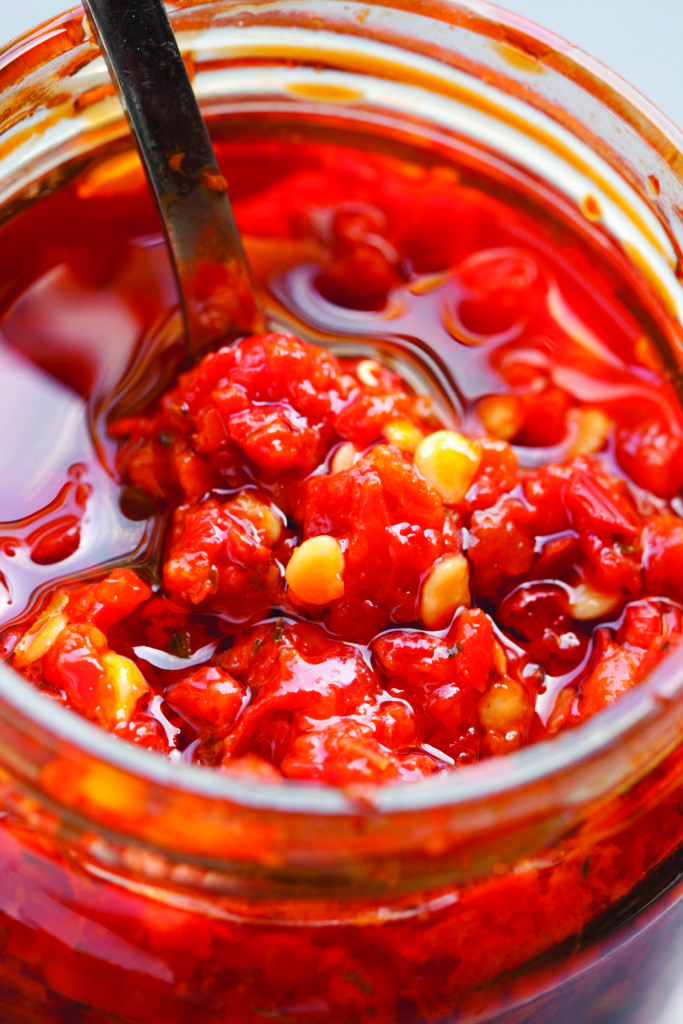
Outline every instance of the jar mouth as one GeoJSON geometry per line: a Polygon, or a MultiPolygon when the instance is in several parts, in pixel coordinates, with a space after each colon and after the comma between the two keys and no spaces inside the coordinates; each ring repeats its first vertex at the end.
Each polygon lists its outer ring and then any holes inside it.
{"type": "MultiPolygon", "coordinates": [[[[0,719],[14,713],[58,742],[80,750],[92,759],[158,786],[242,806],[275,811],[322,815],[357,814],[359,806],[385,814],[417,811],[424,809],[465,806],[515,794],[541,782],[547,782],[599,760],[600,755],[632,746],[676,706],[683,716],[683,646],[669,655],[643,682],[576,729],[508,755],[491,758],[454,771],[418,781],[385,784],[377,787],[360,787],[347,791],[327,785],[288,780],[277,784],[232,776],[226,772],[165,758],[117,738],[67,708],[52,704],[5,663],[0,663],[0,719]]],[[[638,775],[653,767],[649,759],[640,766],[632,764],[638,775]]],[[[666,741],[655,761],[662,759],[668,751],[666,741]]],[[[616,774],[613,785],[620,784],[616,774]]]]}
{"type": "MultiPolygon", "coordinates": [[[[677,730],[673,709],[683,718],[683,648],[673,652],[646,680],[581,727],[520,751],[422,781],[397,783],[350,792],[327,786],[286,780],[278,785],[242,778],[187,763],[171,761],[115,738],[75,713],[48,701],[5,664],[0,663],[0,718],[26,734],[34,733],[50,749],[63,744],[117,770],[160,787],[238,806],[307,815],[357,815],[359,805],[387,816],[435,808],[465,808],[495,799],[514,798],[541,784],[574,774],[563,790],[565,801],[577,804],[633,782],[675,745],[677,730]],[[582,769],[600,762],[600,779],[585,790],[582,769]]],[[[449,22],[515,53],[522,79],[531,61],[547,66],[575,82],[621,117],[653,150],[663,165],[672,149],[683,149],[683,134],[632,87],[607,68],[557,36],[516,15],[480,0],[469,3],[434,3],[421,5],[421,16],[449,22]]],[[[66,15],[48,22],[0,50],[0,82],[20,53],[34,56],[36,72],[41,70],[40,47],[66,25],[66,15]]],[[[182,3],[172,19],[178,30],[196,34],[193,22],[205,9],[236,10],[236,4],[182,3]]],[[[371,3],[366,8],[409,12],[411,5],[371,3]]],[[[343,6],[334,0],[323,3],[326,12],[343,6]]],[[[36,775],[22,764],[20,773],[28,779],[36,775]]],[[[94,47],[85,30],[78,42],[94,47]]],[[[669,170],[680,183],[677,167],[668,160],[669,170]]],[[[82,13],[75,9],[70,18],[82,21],[82,13]]],[[[660,208],[652,221],[665,219],[660,208]]],[[[548,792],[555,800],[557,793],[549,784],[548,792]]],[[[679,246],[672,245],[669,264],[679,246]]]]}

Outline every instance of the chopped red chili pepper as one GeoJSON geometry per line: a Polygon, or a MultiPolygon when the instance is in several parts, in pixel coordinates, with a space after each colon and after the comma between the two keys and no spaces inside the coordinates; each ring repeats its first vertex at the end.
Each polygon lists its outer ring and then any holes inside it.
{"type": "MultiPolygon", "coordinates": [[[[674,389],[657,364],[654,345],[578,245],[548,231],[530,215],[460,182],[454,171],[326,145],[232,144],[230,181],[235,210],[262,285],[307,336],[342,342],[328,349],[277,331],[225,345],[167,384],[114,406],[98,445],[116,484],[75,457],[57,471],[40,509],[7,514],[0,543],[5,621],[2,655],[36,687],[129,743],[231,775],[276,784],[288,779],[343,787],[413,781],[516,751],[586,722],[643,680],[683,635],[683,525],[676,496],[683,480],[683,419],[674,389]],[[124,549],[96,536],[123,522],[124,549]],[[421,379],[416,369],[426,349],[434,357],[421,379]]],[[[186,1020],[188,990],[198,1009],[240,1023],[280,1014],[343,1021],[396,1020],[405,1004],[424,1021],[480,1013],[490,985],[571,936],[632,888],[680,838],[679,796],[668,780],[652,828],[643,828],[623,796],[624,836],[568,836],[556,861],[520,863],[457,891],[457,900],[416,915],[412,905],[386,922],[339,927],[335,900],[315,928],[236,923],[222,910],[211,918],[122,886],[94,912],[90,876],[70,875],[78,937],[67,949],[58,930],[31,946],[18,923],[7,937],[8,960],[44,962],[47,983],[70,998],[134,1019],[186,1020]],[[155,972],[172,963],[173,998],[149,995],[147,974],[129,987],[102,957],[92,980],[81,959],[130,920],[155,972]]],[[[31,308],[73,292],[115,299],[144,336],[168,313],[171,283],[150,209],[139,195],[130,221],[117,216],[120,200],[79,183],[65,214],[43,200],[33,234],[53,231],[56,267],[25,300],[31,308]]],[[[21,339],[36,364],[87,395],[96,373],[61,352],[62,334],[52,345],[21,339]]],[[[12,223],[3,226],[0,264],[27,250],[12,223]]],[[[0,831],[4,864],[20,857],[11,823],[0,831]]],[[[21,863],[28,879],[41,871],[42,846],[21,863]]],[[[51,913],[73,912],[50,898],[51,913]]]]}
{"type": "MultiPolygon", "coordinates": [[[[242,339],[205,356],[147,406],[109,420],[125,510],[158,523],[157,570],[117,569],[89,584],[60,584],[34,615],[4,637],[9,660],[39,687],[120,735],[154,749],[180,749],[202,763],[272,777],[306,778],[337,784],[414,778],[512,750],[582,721],[637,683],[680,636],[683,565],[683,524],[670,500],[681,485],[680,455],[683,417],[656,363],[638,364],[643,332],[620,312],[621,348],[610,349],[604,303],[592,305],[546,245],[536,245],[522,214],[460,183],[443,168],[408,172],[398,161],[322,147],[306,150],[286,180],[256,187],[237,161],[235,211],[246,235],[280,239],[315,264],[310,286],[329,304],[372,316],[395,305],[440,322],[458,360],[476,352],[479,384],[457,415],[412,387],[373,350],[343,357],[291,335],[276,332],[242,339]],[[590,347],[576,327],[582,317],[589,323],[590,347]],[[438,245],[431,228],[436,213],[443,228],[438,245]]],[[[58,565],[77,555],[94,490],[79,469],[50,510],[24,534],[36,565],[58,565]]],[[[463,388],[469,371],[454,368],[463,388]]]]}

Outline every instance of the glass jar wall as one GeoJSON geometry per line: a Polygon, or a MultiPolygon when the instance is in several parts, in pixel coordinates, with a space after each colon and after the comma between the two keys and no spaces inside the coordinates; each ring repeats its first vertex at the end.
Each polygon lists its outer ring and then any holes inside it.
{"type": "MultiPolygon", "coordinates": [[[[579,729],[521,752],[423,782],[346,790],[252,781],[160,758],[115,739],[38,694],[5,667],[0,675],[0,764],[2,771],[0,1004],[8,1024],[23,1022],[257,1022],[459,1022],[637,1024],[655,1019],[680,956],[681,732],[681,652],[674,652],[638,688],[579,729]]],[[[315,0],[309,3],[178,3],[169,9],[229,183],[247,147],[284,154],[322,145],[392,157],[417,168],[432,164],[574,239],[587,262],[619,291],[656,346],[672,382],[677,385],[681,340],[679,136],[630,89],[539,30],[484,4],[364,5],[315,0]]],[[[18,534],[41,507],[39,458],[89,467],[97,499],[90,538],[71,557],[66,575],[77,576],[109,561],[143,561],[153,546],[153,526],[118,509],[105,418],[157,386],[146,362],[151,340],[173,352],[180,338],[179,316],[161,253],[150,302],[123,310],[74,285],[66,312],[45,300],[47,326],[16,317],[22,294],[61,265],[64,247],[81,250],[82,280],[102,282],[116,232],[155,240],[158,229],[118,106],[80,10],[26,36],[0,54],[2,133],[0,137],[0,247],[5,251],[0,306],[4,344],[70,389],[66,405],[29,389],[24,408],[43,407],[35,437],[19,417],[21,444],[6,444],[7,474],[18,481],[3,537],[4,623],[37,599],[60,570],[48,560],[15,570],[18,534]],[[84,223],[79,201],[94,196],[102,202],[84,223]]],[[[409,331],[397,306],[375,316],[333,313],[311,287],[303,257],[277,264],[249,234],[246,246],[275,325],[348,353],[378,352],[450,410],[463,401],[457,367],[474,348],[461,334],[409,331]]]]}

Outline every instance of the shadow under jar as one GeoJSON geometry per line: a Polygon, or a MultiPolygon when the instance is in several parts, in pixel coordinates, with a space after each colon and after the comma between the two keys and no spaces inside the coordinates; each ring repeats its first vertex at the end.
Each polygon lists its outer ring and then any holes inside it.
{"type": "MultiPolygon", "coordinates": [[[[5,665],[0,665],[0,1015],[7,1024],[220,1024],[359,1024],[494,1022],[501,1024],[651,1024],[669,993],[683,947],[680,850],[683,839],[683,650],[673,650],[640,685],[579,728],[514,753],[418,782],[343,789],[286,782],[276,785],[160,757],[121,741],[40,694],[5,665]]],[[[240,4],[185,1],[168,8],[214,141],[274,329],[289,331],[350,357],[376,356],[434,397],[444,416],[465,419],[491,381],[485,366],[491,344],[522,346],[525,325],[507,309],[486,323],[449,289],[451,256],[429,259],[459,231],[432,209],[431,240],[409,283],[391,278],[383,294],[367,290],[353,308],[304,244],[277,242],[248,214],[249,202],[316,160],[337,172],[350,153],[358,166],[424,169],[491,197],[539,226],[534,245],[577,267],[645,337],[674,394],[680,393],[683,292],[677,279],[683,204],[679,133],[623,82],[547,33],[483,3],[358,4],[329,0],[240,4]]],[[[179,311],[157,221],[117,102],[80,9],[37,29],[0,53],[0,315],[4,384],[0,559],[4,625],[36,609],[54,579],[79,579],[120,563],[150,567],[158,547],[159,518],[146,518],[117,482],[108,421],[143,406],[166,383],[182,349],[179,311]],[[49,546],[56,515],[81,523],[58,548],[49,546]]],[[[567,335],[584,348],[598,342],[568,318],[567,335]]],[[[520,445],[520,462],[532,467],[549,453],[520,445]]]]}

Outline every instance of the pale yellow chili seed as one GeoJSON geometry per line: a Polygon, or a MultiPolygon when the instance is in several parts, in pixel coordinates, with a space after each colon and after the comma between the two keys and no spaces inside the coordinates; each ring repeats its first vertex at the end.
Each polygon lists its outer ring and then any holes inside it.
{"type": "Polygon", "coordinates": [[[112,698],[111,705],[102,708],[102,715],[108,725],[117,722],[128,722],[135,710],[139,699],[149,691],[150,687],[139,669],[132,660],[109,650],[102,657],[106,682],[111,689],[112,698]]]}
{"type": "Polygon", "coordinates": [[[483,399],[477,410],[479,418],[486,432],[495,437],[509,442],[521,429],[524,421],[523,409],[520,401],[515,395],[492,395],[483,399]]]}
{"type": "Polygon", "coordinates": [[[321,535],[306,540],[295,549],[285,571],[286,580],[294,598],[303,603],[322,606],[342,597],[344,593],[343,571],[345,559],[339,543],[333,536],[321,535]]]}
{"type": "Polygon", "coordinates": [[[411,453],[415,452],[425,437],[423,433],[410,419],[401,419],[390,423],[386,425],[383,432],[385,437],[388,442],[403,451],[411,453]]]}
{"type": "Polygon", "coordinates": [[[448,430],[441,430],[427,436],[416,449],[414,462],[416,467],[424,479],[440,496],[443,502],[448,505],[457,505],[465,496],[476,474],[482,459],[482,447],[476,440],[469,440],[457,432],[448,430]]]}
{"type": "Polygon", "coordinates": [[[460,554],[446,555],[436,562],[423,584],[420,600],[420,616],[426,627],[431,629],[446,625],[457,608],[470,604],[469,580],[469,564],[466,558],[460,554]]]}
{"type": "Polygon", "coordinates": [[[522,727],[528,716],[530,708],[530,703],[528,695],[522,684],[510,678],[506,677],[492,685],[479,701],[477,709],[480,722],[485,729],[505,733],[522,727]]]}
{"type": "Polygon", "coordinates": [[[41,614],[15,647],[14,652],[14,662],[17,668],[23,668],[42,658],[53,646],[61,632],[68,624],[68,619],[63,610],[68,603],[68,595],[61,593],[54,596],[47,609],[41,614]]]}
{"type": "Polygon", "coordinates": [[[240,506],[258,529],[264,533],[268,544],[272,547],[276,545],[282,533],[282,521],[273,511],[271,507],[253,496],[249,491],[242,491],[236,500],[236,504],[240,506]]]}
{"type": "Polygon", "coordinates": [[[379,383],[377,375],[381,372],[381,368],[377,361],[370,359],[364,359],[356,366],[356,373],[359,380],[365,385],[369,387],[377,387],[379,383]]]}
{"type": "Polygon", "coordinates": [[[504,648],[502,646],[498,641],[494,641],[493,665],[496,671],[500,676],[505,676],[507,669],[507,659],[504,648]]]}

